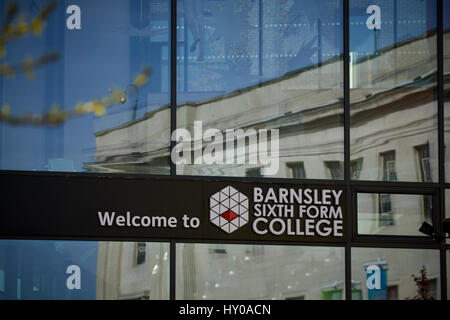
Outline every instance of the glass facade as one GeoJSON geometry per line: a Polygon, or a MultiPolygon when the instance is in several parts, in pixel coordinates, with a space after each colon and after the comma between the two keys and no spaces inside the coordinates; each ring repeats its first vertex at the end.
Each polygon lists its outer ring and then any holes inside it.
{"type": "Polygon", "coordinates": [[[141,238],[135,241],[0,240],[0,299],[286,299],[297,300],[417,299],[414,277],[426,271],[428,296],[437,299],[449,297],[449,240],[431,239],[417,230],[424,221],[438,230],[442,219],[450,217],[449,114],[450,1],[440,0],[242,0],[238,1],[212,0],[17,0],[0,4],[0,174],[35,173],[41,175],[60,175],[64,179],[88,174],[93,179],[105,177],[114,179],[124,173],[131,179],[151,179],[162,174],[172,178],[193,176],[225,181],[231,177],[249,181],[294,181],[346,186],[345,210],[346,236],[341,242],[313,244],[302,240],[289,246],[274,242],[235,244],[212,244],[205,241],[141,238]],[[441,257],[447,256],[446,269],[441,264],[441,257]],[[370,289],[379,283],[383,289],[370,289]]]}

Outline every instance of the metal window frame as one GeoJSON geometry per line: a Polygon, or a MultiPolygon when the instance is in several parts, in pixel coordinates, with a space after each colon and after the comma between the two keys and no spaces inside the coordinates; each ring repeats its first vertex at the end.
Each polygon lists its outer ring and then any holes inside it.
{"type": "MultiPolygon", "coordinates": [[[[344,130],[344,180],[332,180],[254,177],[222,177],[177,175],[175,163],[170,162],[170,175],[89,173],[83,172],[41,172],[6,170],[0,170],[0,175],[20,175],[63,176],[69,180],[74,177],[88,177],[94,179],[102,178],[117,179],[122,178],[159,180],[157,179],[200,180],[262,182],[277,182],[288,183],[292,181],[303,181],[310,185],[317,184],[335,186],[343,186],[346,191],[346,238],[342,243],[320,242],[312,242],[303,241],[294,243],[290,242],[252,242],[252,244],[270,245],[343,247],[345,254],[345,300],[351,300],[352,289],[351,276],[351,260],[352,248],[374,248],[421,249],[434,249],[440,251],[440,278],[441,300],[447,300],[447,256],[446,251],[450,249],[450,244],[425,237],[405,236],[357,235],[356,193],[361,192],[372,192],[415,194],[429,194],[433,196],[433,205],[436,221],[441,222],[445,217],[445,190],[450,188],[450,183],[445,182],[444,123],[443,28],[443,0],[436,0],[437,30],[437,80],[438,156],[439,178],[438,182],[396,182],[351,180],[350,140],[350,67],[349,42],[350,0],[341,0],[343,20],[343,76],[344,110],[343,120],[344,130]]],[[[177,35],[176,31],[177,21],[177,0],[170,0],[170,134],[177,128],[177,35]]],[[[224,241],[198,240],[151,239],[145,238],[95,238],[88,239],[69,236],[71,237],[59,237],[58,240],[126,241],[158,242],[169,243],[170,247],[170,300],[176,299],[176,243],[224,243],[224,241]]],[[[249,244],[249,242],[235,241],[226,241],[226,244],[249,244]]],[[[49,240],[49,237],[33,237],[24,239],[49,240]]],[[[170,139],[170,146],[172,149],[176,143],[170,139]]],[[[441,233],[441,227],[439,222],[435,227],[441,233]]],[[[13,239],[16,237],[0,237],[4,239],[13,239]]],[[[260,42],[263,40],[260,34],[260,42]]]]}

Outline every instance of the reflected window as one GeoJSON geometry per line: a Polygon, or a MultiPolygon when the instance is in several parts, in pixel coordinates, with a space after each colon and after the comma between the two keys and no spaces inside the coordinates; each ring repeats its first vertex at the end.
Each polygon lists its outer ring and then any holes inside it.
{"type": "Polygon", "coordinates": [[[439,282],[440,276],[440,267],[439,250],[383,248],[352,248],[351,261],[352,277],[352,281],[360,281],[362,290],[362,298],[365,300],[407,300],[440,299],[440,294],[435,285],[439,282]]]}
{"type": "Polygon", "coordinates": [[[389,285],[387,288],[387,300],[399,300],[399,286],[397,285],[389,285]]]}
{"type": "Polygon", "coordinates": [[[146,259],[146,243],[141,242],[137,242],[139,243],[136,243],[136,264],[139,265],[144,263],[146,259]]]}
{"type": "Polygon", "coordinates": [[[424,195],[423,198],[423,221],[432,224],[433,220],[433,215],[432,217],[433,211],[433,199],[431,195],[424,195]]]}
{"type": "Polygon", "coordinates": [[[222,257],[222,256],[227,254],[227,251],[224,245],[220,244],[213,244],[208,250],[209,253],[217,256],[218,257],[222,257]]]}
{"type": "Polygon", "coordinates": [[[249,177],[261,177],[263,176],[261,171],[261,167],[256,167],[258,168],[251,168],[246,170],[246,176],[249,177]]]}
{"type": "Polygon", "coordinates": [[[404,235],[413,236],[424,236],[418,230],[419,226],[425,221],[431,224],[433,223],[433,212],[432,208],[433,196],[429,195],[401,194],[385,193],[381,194],[375,193],[357,193],[357,206],[358,234],[404,235]],[[424,204],[428,205],[425,208],[424,204]]]}
{"type": "Polygon", "coordinates": [[[253,256],[260,256],[264,255],[264,246],[262,245],[253,245],[251,248],[251,250],[245,250],[246,254],[249,254],[253,256]]]}
{"type": "Polygon", "coordinates": [[[328,170],[330,178],[334,180],[340,180],[344,179],[344,166],[342,161],[327,161],[326,160],[325,165],[328,170]]]}
{"type": "Polygon", "coordinates": [[[379,211],[380,215],[379,220],[379,227],[393,225],[394,223],[392,211],[391,195],[389,194],[380,194],[379,197],[379,211]]]}
{"type": "Polygon", "coordinates": [[[396,167],[396,158],[395,151],[387,151],[389,152],[382,153],[381,156],[383,164],[383,180],[386,181],[395,181],[397,180],[396,167]]]}
{"type": "Polygon", "coordinates": [[[304,164],[303,162],[296,162],[292,163],[287,163],[287,167],[289,171],[290,169],[290,177],[297,179],[306,179],[306,173],[305,169],[304,164]]]}
{"type": "MultiPolygon", "coordinates": [[[[432,297],[436,297],[440,295],[439,294],[437,291],[437,279],[435,278],[433,279],[428,279],[424,281],[424,287],[426,291],[428,296],[432,297]]],[[[419,281],[423,279],[419,278],[419,281]]],[[[420,285],[420,282],[419,283],[420,285]]]]}
{"type": "Polygon", "coordinates": [[[430,157],[429,144],[428,144],[416,147],[416,150],[419,164],[421,181],[424,182],[432,182],[430,163],[430,157]]]}
{"type": "Polygon", "coordinates": [[[351,161],[350,168],[351,179],[354,180],[358,180],[360,176],[362,168],[363,162],[363,158],[359,158],[351,161]]]}

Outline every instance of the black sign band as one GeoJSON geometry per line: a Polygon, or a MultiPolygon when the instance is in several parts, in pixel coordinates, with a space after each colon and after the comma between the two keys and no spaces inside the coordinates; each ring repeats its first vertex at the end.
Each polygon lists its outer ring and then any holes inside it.
{"type": "Polygon", "coordinates": [[[177,179],[143,179],[74,177],[31,175],[3,175],[1,179],[2,195],[0,218],[0,236],[15,237],[43,237],[130,238],[238,241],[320,241],[345,242],[345,194],[343,186],[307,185],[299,183],[261,183],[226,181],[212,181],[177,179]]]}

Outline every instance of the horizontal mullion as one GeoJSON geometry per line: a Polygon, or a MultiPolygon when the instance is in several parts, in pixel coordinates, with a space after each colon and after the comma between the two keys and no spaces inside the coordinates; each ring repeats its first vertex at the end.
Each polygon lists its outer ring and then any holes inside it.
{"type": "Polygon", "coordinates": [[[93,237],[61,236],[55,237],[49,236],[0,236],[0,241],[5,240],[16,240],[37,241],[41,240],[64,241],[78,241],[121,242],[149,242],[168,243],[172,242],[179,243],[218,244],[249,245],[257,245],[278,246],[276,245],[307,247],[311,246],[334,247],[373,247],[388,248],[435,249],[450,248],[450,244],[442,244],[431,240],[427,241],[422,237],[409,237],[399,236],[395,237],[385,236],[361,236],[349,242],[314,242],[302,241],[296,242],[274,241],[252,241],[230,240],[191,239],[155,238],[138,237],[134,238],[128,237],[93,237]]]}
{"type": "Polygon", "coordinates": [[[434,242],[426,241],[413,241],[415,240],[409,241],[404,239],[400,240],[391,238],[392,239],[377,239],[373,238],[363,238],[353,239],[351,243],[351,247],[361,247],[380,248],[417,249],[435,249],[437,250],[442,248],[445,246],[443,244],[434,242]]]}
{"type": "Polygon", "coordinates": [[[188,180],[211,181],[227,181],[244,182],[267,183],[302,183],[306,184],[322,185],[326,184],[332,186],[345,186],[344,180],[314,179],[301,179],[287,178],[253,177],[223,176],[209,176],[187,175],[175,175],[147,174],[111,173],[77,172],[30,171],[12,170],[0,170],[0,177],[3,175],[34,176],[39,176],[73,178],[93,178],[124,179],[146,179],[150,180],[154,179],[173,180],[188,180]]]}
{"type": "MultiPolygon", "coordinates": [[[[316,184],[324,184],[340,186],[346,185],[345,180],[319,179],[302,179],[271,177],[254,177],[232,176],[211,176],[185,175],[155,174],[141,174],[119,173],[82,172],[65,172],[43,171],[0,170],[0,175],[39,176],[75,178],[79,177],[88,178],[98,178],[121,179],[125,178],[134,179],[143,179],[190,180],[213,181],[238,181],[262,183],[293,183],[316,184]]],[[[429,190],[440,187],[440,183],[410,182],[397,182],[375,181],[350,181],[353,190],[382,188],[425,189],[429,190]]],[[[446,184],[445,187],[450,189],[450,184],[446,184]]]]}
{"type": "Polygon", "coordinates": [[[358,189],[381,188],[390,188],[394,189],[397,188],[405,190],[409,188],[414,189],[435,189],[440,187],[440,183],[420,182],[397,182],[375,181],[351,181],[350,184],[354,190],[358,189]]]}

